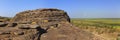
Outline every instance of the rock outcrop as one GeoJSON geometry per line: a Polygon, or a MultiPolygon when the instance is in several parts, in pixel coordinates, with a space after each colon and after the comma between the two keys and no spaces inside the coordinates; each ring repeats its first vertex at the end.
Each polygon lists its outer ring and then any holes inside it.
{"type": "Polygon", "coordinates": [[[70,23],[70,19],[66,12],[62,10],[56,9],[38,9],[36,10],[31,10],[18,13],[9,23],[6,27],[1,27],[0,30],[0,40],[104,40],[103,38],[97,37],[93,34],[80,29],[76,27],[70,23]]]}

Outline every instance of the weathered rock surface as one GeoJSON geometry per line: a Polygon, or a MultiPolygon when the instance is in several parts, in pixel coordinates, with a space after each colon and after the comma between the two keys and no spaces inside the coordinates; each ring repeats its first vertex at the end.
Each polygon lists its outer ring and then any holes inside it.
{"type": "Polygon", "coordinates": [[[4,27],[8,25],[8,23],[2,22],[0,22],[0,27],[4,27]]]}
{"type": "Polygon", "coordinates": [[[17,28],[24,29],[35,29],[41,26],[37,25],[33,25],[27,24],[22,24],[17,26],[19,27],[17,28]]]}
{"type": "Polygon", "coordinates": [[[74,26],[70,23],[70,19],[66,12],[62,10],[56,9],[38,9],[36,10],[31,10],[18,13],[12,20],[11,18],[10,24],[9,22],[8,26],[4,27],[0,27],[0,40],[105,40],[102,38],[98,37],[91,33],[87,32],[83,30],[81,30],[78,28],[74,26]]]}

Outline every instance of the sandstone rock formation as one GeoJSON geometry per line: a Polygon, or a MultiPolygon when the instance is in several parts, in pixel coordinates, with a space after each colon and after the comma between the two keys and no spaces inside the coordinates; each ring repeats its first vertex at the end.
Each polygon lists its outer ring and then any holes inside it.
{"type": "Polygon", "coordinates": [[[0,27],[0,40],[105,40],[102,38],[98,37],[91,33],[87,32],[83,30],[81,30],[70,23],[70,19],[66,12],[62,10],[56,9],[38,9],[36,10],[31,10],[18,13],[12,20],[11,18],[10,24],[9,22],[8,26],[4,27],[0,27]]]}

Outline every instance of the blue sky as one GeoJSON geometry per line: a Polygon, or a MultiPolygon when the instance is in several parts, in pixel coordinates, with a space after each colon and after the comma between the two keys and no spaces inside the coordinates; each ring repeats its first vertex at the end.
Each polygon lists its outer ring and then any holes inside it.
{"type": "Polygon", "coordinates": [[[70,17],[73,18],[120,18],[120,1],[118,0],[0,0],[0,16],[4,16],[11,17],[15,16],[16,13],[26,10],[31,10],[41,8],[56,8],[61,9],[67,11],[70,17]]]}

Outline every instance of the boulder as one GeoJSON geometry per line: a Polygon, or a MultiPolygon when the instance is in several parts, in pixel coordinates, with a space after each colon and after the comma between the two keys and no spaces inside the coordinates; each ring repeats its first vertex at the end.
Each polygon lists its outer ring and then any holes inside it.
{"type": "Polygon", "coordinates": [[[4,27],[8,25],[8,23],[1,22],[0,25],[0,27],[4,27]]]}
{"type": "Polygon", "coordinates": [[[13,22],[13,23],[6,25],[9,27],[13,27],[17,26],[17,23],[13,22]]]}

